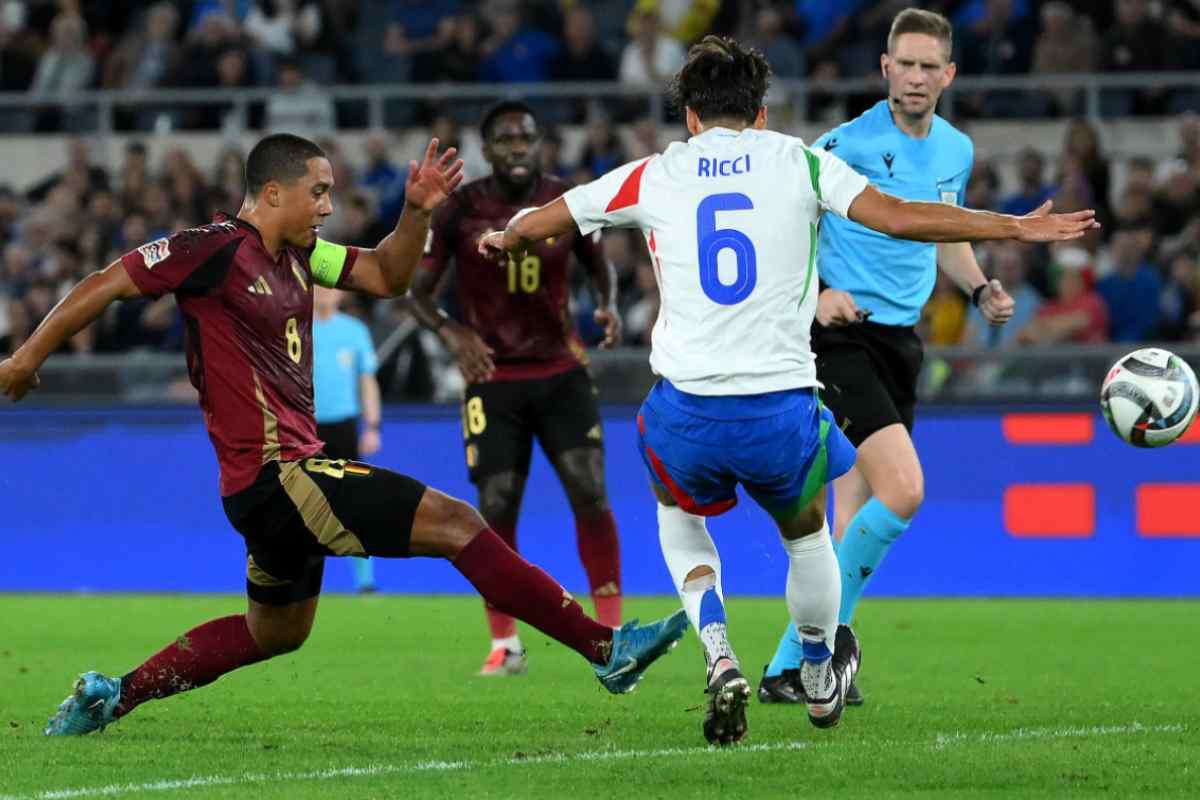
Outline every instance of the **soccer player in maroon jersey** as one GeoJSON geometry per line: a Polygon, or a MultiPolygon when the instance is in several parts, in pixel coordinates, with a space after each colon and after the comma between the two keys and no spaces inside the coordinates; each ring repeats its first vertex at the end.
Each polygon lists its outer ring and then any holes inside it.
{"type": "Polygon", "coordinates": [[[208,684],[227,672],[301,647],[313,625],[326,555],[436,556],[449,559],[491,604],[530,623],[587,658],[605,687],[616,693],[631,690],[647,665],[672,647],[687,627],[682,611],[652,626],[605,627],[586,616],[577,602],[548,575],[519,557],[471,507],[401,474],[360,463],[324,458],[314,425],[311,342],[314,283],[384,296],[404,294],[420,257],[431,213],[462,180],[453,148],[439,157],[434,138],[420,165],[411,161],[404,210],[393,232],[371,250],[346,247],[319,239],[319,227],[332,212],[333,171],[319,146],[299,137],[280,133],[262,139],[247,156],[247,194],[239,214],[144,245],[78,283],[12,357],[0,363],[0,392],[17,401],[38,384],[37,369],[48,355],[117,300],[174,293],[186,324],[188,366],[220,464],[221,493],[227,517],[246,541],[248,612],[212,620],[182,634],[136,669],[117,679],[85,672],[46,729],[46,735],[81,735],[100,729],[144,702],[208,684]]]}
{"type": "MultiPolygon", "coordinates": [[[[491,176],[464,185],[437,213],[426,248],[426,256],[409,292],[416,318],[439,335],[455,355],[467,384],[463,408],[465,451],[470,480],[478,487],[480,511],[487,522],[515,551],[518,514],[528,474],[534,437],[538,439],[563,485],[575,518],[578,551],[588,577],[598,620],[607,625],[619,624],[621,609],[619,539],[604,484],[604,455],[601,421],[583,347],[568,312],[568,272],[572,255],[586,270],[597,298],[596,320],[605,327],[604,347],[613,347],[621,338],[614,269],[602,254],[598,236],[581,236],[575,230],[532,247],[523,257],[500,265],[478,253],[476,243],[484,233],[503,229],[519,209],[545,204],[562,195],[570,186],[540,172],[540,131],[533,110],[520,100],[500,102],[485,113],[481,123],[484,153],[493,170],[491,176]],[[456,266],[456,280],[463,321],[451,320],[432,298],[452,259],[456,266]]],[[[488,603],[486,610],[493,643],[480,675],[508,675],[526,672],[526,660],[513,617],[488,603]]]]}

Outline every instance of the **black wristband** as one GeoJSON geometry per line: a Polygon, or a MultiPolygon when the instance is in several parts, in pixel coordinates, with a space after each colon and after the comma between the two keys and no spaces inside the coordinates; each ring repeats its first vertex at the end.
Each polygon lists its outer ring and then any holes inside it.
{"type": "Polygon", "coordinates": [[[984,283],[974,288],[971,294],[971,301],[973,306],[977,308],[979,307],[981,296],[984,290],[988,285],[988,283],[984,283]]]}

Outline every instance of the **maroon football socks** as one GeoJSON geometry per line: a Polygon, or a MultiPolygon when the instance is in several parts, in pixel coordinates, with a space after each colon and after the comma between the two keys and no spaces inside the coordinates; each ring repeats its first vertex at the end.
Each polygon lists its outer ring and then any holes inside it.
{"type": "MultiPolygon", "coordinates": [[[[492,640],[504,639],[516,636],[516,628],[515,619],[511,616],[498,610],[485,600],[485,609],[492,640]]],[[[516,551],[516,526],[514,522],[503,524],[493,524],[492,529],[512,550],[516,551]]]]}
{"type": "Polygon", "coordinates": [[[492,529],[486,528],[476,535],[453,561],[454,566],[468,579],[491,606],[526,622],[579,653],[594,664],[606,664],[609,659],[613,636],[612,628],[604,626],[587,616],[577,601],[559,584],[544,571],[526,561],[503,541],[492,529]]]}
{"type": "Polygon", "coordinates": [[[602,624],[609,627],[620,627],[621,621],[620,546],[614,517],[610,509],[598,512],[577,513],[575,518],[578,550],[581,561],[588,576],[597,619],[602,624]]]}
{"type": "Polygon", "coordinates": [[[227,672],[261,661],[266,658],[251,635],[244,615],[234,615],[212,620],[190,630],[165,647],[132,672],[123,677],[120,701],[113,716],[120,717],[147,700],[158,699],[209,684],[227,672]]]}

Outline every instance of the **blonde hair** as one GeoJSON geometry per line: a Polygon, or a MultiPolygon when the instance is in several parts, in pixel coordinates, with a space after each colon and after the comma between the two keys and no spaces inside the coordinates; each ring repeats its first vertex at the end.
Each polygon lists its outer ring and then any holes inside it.
{"type": "Polygon", "coordinates": [[[889,54],[894,51],[897,39],[904,34],[913,33],[929,35],[939,40],[943,43],[947,61],[952,57],[953,35],[951,24],[947,18],[940,13],[916,8],[907,8],[899,13],[892,22],[887,41],[889,54]]]}

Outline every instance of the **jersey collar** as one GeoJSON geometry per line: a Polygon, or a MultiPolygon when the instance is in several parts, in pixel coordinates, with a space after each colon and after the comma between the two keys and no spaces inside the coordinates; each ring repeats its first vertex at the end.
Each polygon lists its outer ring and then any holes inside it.
{"type": "Polygon", "coordinates": [[[688,139],[689,143],[695,141],[705,141],[723,138],[737,138],[745,131],[740,131],[720,126],[715,126],[704,131],[688,139]]]}

